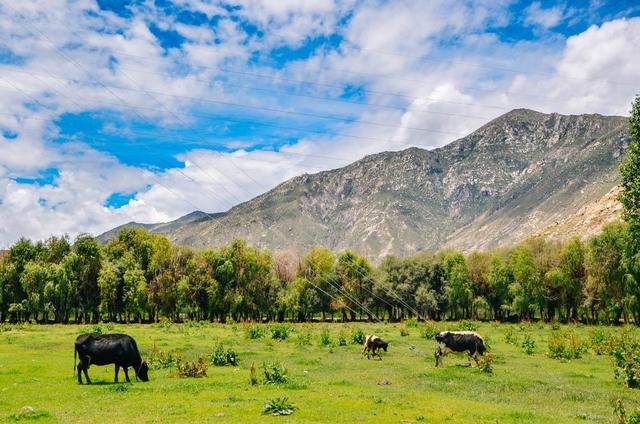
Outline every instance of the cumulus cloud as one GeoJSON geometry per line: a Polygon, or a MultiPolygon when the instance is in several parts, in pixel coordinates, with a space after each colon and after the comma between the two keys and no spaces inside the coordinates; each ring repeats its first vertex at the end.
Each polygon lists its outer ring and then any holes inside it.
{"type": "MultiPolygon", "coordinates": [[[[127,221],[154,222],[171,220],[193,210],[222,211],[263,192],[298,174],[340,167],[367,154],[416,146],[433,149],[458,138],[514,107],[528,107],[547,112],[625,114],[632,96],[640,59],[631,53],[640,42],[640,19],[619,19],[593,26],[576,35],[509,42],[495,34],[517,17],[510,16],[509,2],[393,0],[311,0],[297,1],[240,0],[234,8],[197,0],[174,0],[175,7],[202,14],[211,25],[200,25],[144,2],[130,7],[130,16],[101,10],[94,1],[34,0],[22,2],[0,1],[0,213],[0,248],[22,236],[42,238],[52,234],[99,233],[127,221]],[[126,124],[104,121],[105,132],[132,137],[131,148],[149,157],[164,145],[179,146],[187,139],[202,139],[197,148],[175,149],[180,167],[151,168],[141,163],[124,163],[81,131],[61,141],[58,119],[66,115],[106,110],[123,116],[126,124]],[[270,50],[283,47],[309,50],[275,65],[269,57],[270,50]],[[150,146],[137,140],[133,123],[153,129],[157,142],[150,146]],[[179,35],[180,45],[165,46],[150,27],[179,35]],[[239,120],[248,128],[242,138],[223,137],[239,120]],[[123,206],[110,205],[107,201],[115,192],[132,198],[123,206]],[[332,44],[308,44],[319,37],[334,37],[332,44]],[[48,168],[57,170],[48,180],[41,175],[48,168]],[[207,118],[222,115],[222,122],[207,118]]],[[[552,30],[571,13],[562,3],[546,9],[536,2],[526,9],[525,24],[552,30]]]]}

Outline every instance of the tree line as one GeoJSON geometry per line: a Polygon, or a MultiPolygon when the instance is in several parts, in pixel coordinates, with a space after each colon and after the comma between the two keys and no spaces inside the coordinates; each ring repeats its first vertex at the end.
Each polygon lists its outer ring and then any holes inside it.
{"type": "Polygon", "coordinates": [[[166,237],[139,229],[124,229],[104,246],[88,235],[81,235],[72,243],[65,237],[54,237],[38,242],[22,239],[15,243],[0,260],[0,321],[77,322],[117,321],[124,322],[147,322],[161,319],[182,320],[282,320],[341,319],[396,320],[412,317],[421,319],[550,320],[619,323],[640,322],[640,259],[628,223],[616,222],[605,226],[600,233],[585,241],[575,238],[562,242],[531,238],[512,248],[466,254],[451,249],[408,257],[387,256],[378,266],[352,251],[335,253],[323,246],[313,247],[300,256],[292,252],[260,250],[239,239],[217,249],[195,249],[173,245],[166,237]]]}
{"type": "Polygon", "coordinates": [[[194,249],[173,245],[166,237],[139,229],[125,229],[103,246],[89,235],[81,235],[72,242],[66,237],[52,237],[45,241],[18,240],[0,259],[0,322],[34,320],[39,322],[156,321],[163,317],[173,320],[286,320],[302,321],[318,318],[397,320],[409,317],[435,319],[551,320],[640,324],[640,99],[639,95],[633,103],[629,120],[631,142],[621,170],[623,221],[605,225],[601,232],[585,241],[575,238],[562,242],[531,238],[512,248],[466,254],[451,249],[403,258],[388,256],[377,266],[352,251],[335,253],[323,246],[313,247],[301,256],[291,252],[260,250],[239,239],[217,249],[194,249]]]}

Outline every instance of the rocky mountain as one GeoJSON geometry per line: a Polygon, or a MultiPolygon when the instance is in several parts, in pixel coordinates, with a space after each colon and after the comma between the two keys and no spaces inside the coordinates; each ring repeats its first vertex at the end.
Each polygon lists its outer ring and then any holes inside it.
{"type": "MultiPolygon", "coordinates": [[[[371,155],[343,168],[292,178],[269,191],[222,214],[187,216],[170,223],[145,226],[151,230],[163,233],[176,243],[194,246],[218,245],[239,237],[259,246],[303,251],[313,244],[323,244],[335,250],[351,248],[376,260],[387,254],[409,255],[420,251],[451,247],[469,250],[508,245],[545,230],[575,214],[584,207],[606,196],[617,185],[619,163],[629,143],[626,118],[613,116],[545,114],[519,108],[493,120],[468,136],[432,151],[416,148],[371,155]]],[[[113,230],[101,237],[105,239],[114,234],[113,230]]]]}

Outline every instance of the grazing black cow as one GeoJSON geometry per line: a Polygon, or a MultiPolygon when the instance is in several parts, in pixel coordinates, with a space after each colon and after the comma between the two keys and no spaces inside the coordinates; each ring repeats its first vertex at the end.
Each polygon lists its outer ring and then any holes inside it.
{"type": "Polygon", "coordinates": [[[459,352],[467,351],[470,357],[474,359],[477,365],[478,365],[477,355],[484,355],[486,349],[483,338],[478,333],[470,331],[445,331],[437,334],[435,338],[438,344],[438,348],[435,353],[436,363],[436,367],[442,364],[442,358],[448,351],[459,352]]]}
{"type": "Polygon", "coordinates": [[[382,361],[382,356],[378,350],[381,349],[387,352],[388,343],[383,340],[377,336],[373,335],[366,335],[364,343],[364,348],[362,354],[363,357],[366,353],[368,360],[371,355],[376,356],[377,355],[382,361]]]}
{"type": "Polygon", "coordinates": [[[133,367],[137,379],[144,381],[148,381],[148,365],[142,359],[135,341],[132,337],[122,334],[108,334],[102,335],[84,334],[77,337],[75,344],[74,359],[74,373],[75,371],[76,354],[79,358],[78,366],[78,383],[83,384],[81,374],[83,371],[88,384],[92,384],[88,374],[88,369],[90,365],[102,365],[115,364],[115,382],[118,382],[118,374],[121,366],[124,370],[126,381],[130,382],[128,374],[128,367],[133,367]]]}

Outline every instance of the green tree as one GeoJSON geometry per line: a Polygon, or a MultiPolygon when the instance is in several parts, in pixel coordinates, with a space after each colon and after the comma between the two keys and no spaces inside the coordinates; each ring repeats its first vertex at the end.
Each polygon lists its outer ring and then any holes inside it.
{"type": "Polygon", "coordinates": [[[620,169],[622,177],[622,190],[619,198],[623,206],[623,216],[625,220],[629,225],[629,229],[632,241],[632,257],[640,251],[640,96],[636,96],[632,106],[629,118],[630,145],[625,159],[620,169]]]}

